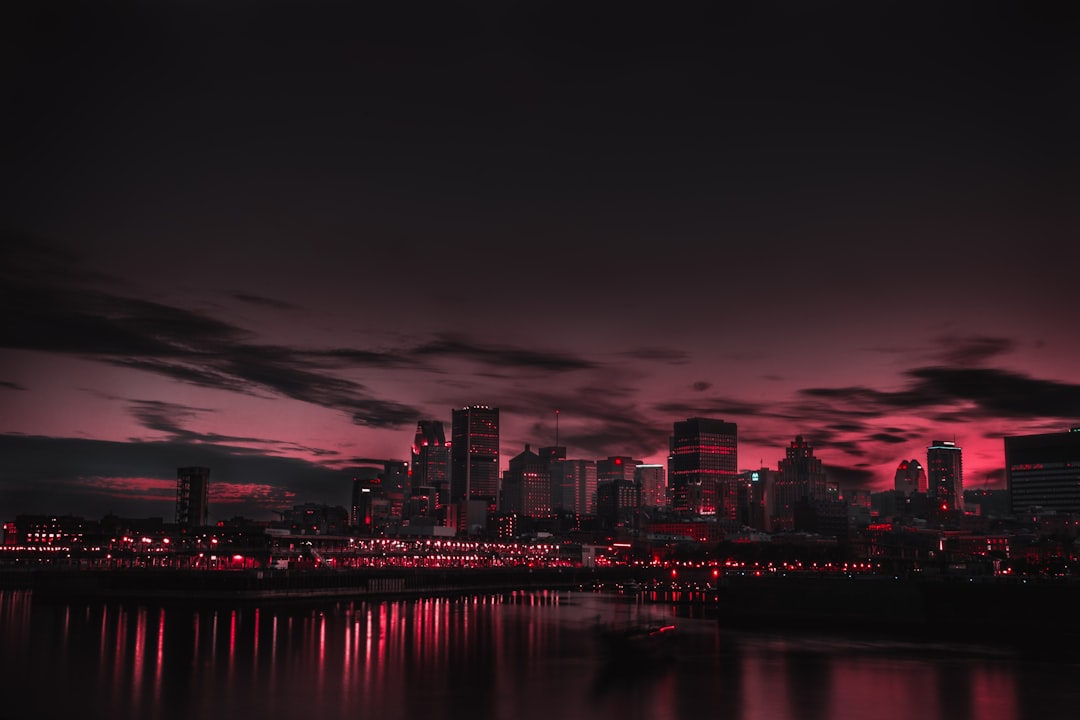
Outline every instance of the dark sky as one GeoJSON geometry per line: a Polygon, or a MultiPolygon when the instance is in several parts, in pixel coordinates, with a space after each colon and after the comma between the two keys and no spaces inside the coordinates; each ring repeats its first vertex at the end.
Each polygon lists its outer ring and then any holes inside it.
{"type": "Polygon", "coordinates": [[[1002,436],[1080,426],[1080,333],[1076,332],[1078,205],[1077,23],[1050,3],[702,3],[698,4],[394,3],[392,8],[321,2],[23,4],[4,11],[2,257],[4,331],[0,345],[0,517],[35,511],[171,515],[177,465],[211,465],[214,517],[266,516],[283,502],[345,502],[356,458],[406,458],[416,420],[476,402],[503,409],[503,458],[554,440],[554,410],[572,458],[623,454],[663,463],[672,422],[701,414],[739,423],[741,467],[774,466],[795,434],[805,435],[844,486],[886,487],[900,459],[920,458],[935,438],[963,445],[967,486],[1002,485],[1002,436]]]}

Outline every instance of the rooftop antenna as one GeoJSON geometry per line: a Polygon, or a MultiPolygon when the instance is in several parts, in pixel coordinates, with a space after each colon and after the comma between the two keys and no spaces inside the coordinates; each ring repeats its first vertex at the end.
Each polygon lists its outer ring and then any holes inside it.
{"type": "Polygon", "coordinates": [[[559,417],[559,411],[557,408],[555,411],[555,447],[558,447],[559,435],[558,425],[559,417]]]}

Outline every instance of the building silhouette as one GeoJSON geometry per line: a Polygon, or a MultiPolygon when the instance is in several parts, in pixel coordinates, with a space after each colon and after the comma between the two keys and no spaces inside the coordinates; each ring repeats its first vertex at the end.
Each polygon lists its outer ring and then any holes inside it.
{"type": "Polygon", "coordinates": [[[583,459],[564,459],[551,463],[551,471],[553,491],[553,508],[579,515],[596,515],[597,470],[596,461],[583,459]]]}
{"type": "Polygon", "coordinates": [[[906,498],[917,492],[927,493],[927,476],[923,466],[915,459],[901,461],[897,469],[894,480],[894,488],[897,492],[901,492],[906,498]]]}
{"type": "Polygon", "coordinates": [[[775,501],[774,488],[777,472],[766,468],[755,470],[748,470],[740,473],[738,488],[738,504],[739,508],[737,520],[741,524],[760,531],[771,532],[775,501]]]}
{"type": "Polygon", "coordinates": [[[509,461],[509,468],[504,474],[503,478],[500,511],[532,518],[542,518],[551,516],[551,480],[550,465],[526,444],[524,450],[509,461]]]}
{"type": "Polygon", "coordinates": [[[715,515],[719,518],[735,519],[737,515],[737,424],[724,421],[697,417],[674,423],[674,432],[670,439],[670,447],[668,476],[672,491],[672,509],[678,513],[692,515],[715,515]]]}
{"type": "Polygon", "coordinates": [[[786,450],[786,456],[778,462],[778,471],[773,484],[774,529],[794,529],[796,525],[796,512],[799,507],[809,508],[818,503],[824,503],[838,499],[838,493],[830,486],[820,458],[815,457],[812,446],[800,435],[794,439],[786,450]]]}
{"type": "Polygon", "coordinates": [[[1080,426],[1067,432],[1005,437],[1004,442],[1007,486],[1010,494],[1011,513],[1018,518],[1039,510],[1063,513],[1080,513],[1080,426]]]}
{"type": "Polygon", "coordinates": [[[952,513],[963,513],[963,498],[962,449],[953,442],[934,440],[927,450],[927,460],[928,502],[931,513],[944,515],[952,513]]]}
{"type": "Polygon", "coordinates": [[[426,497],[431,505],[424,514],[439,514],[449,500],[450,456],[451,449],[450,444],[446,439],[443,422],[434,420],[419,420],[411,449],[412,474],[411,479],[411,493],[413,497],[426,497]]]}
{"type": "Polygon", "coordinates": [[[178,467],[177,473],[175,522],[179,527],[187,529],[195,529],[206,525],[208,516],[208,492],[210,469],[206,467],[194,466],[178,467]]]}
{"type": "Polygon", "coordinates": [[[641,488],[642,506],[656,508],[669,506],[670,502],[668,497],[665,467],[660,464],[638,464],[634,470],[634,478],[641,488]]]}
{"type": "Polygon", "coordinates": [[[453,524],[459,532],[487,528],[487,518],[494,514],[498,494],[500,446],[499,408],[475,405],[452,411],[450,503],[458,505],[453,517],[453,524]]]}

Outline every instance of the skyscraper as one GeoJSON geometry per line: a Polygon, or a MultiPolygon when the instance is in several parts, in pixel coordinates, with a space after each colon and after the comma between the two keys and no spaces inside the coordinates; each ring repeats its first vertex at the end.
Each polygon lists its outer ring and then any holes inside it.
{"type": "Polygon", "coordinates": [[[812,446],[800,435],[795,438],[786,450],[786,456],[778,462],[778,472],[773,485],[775,522],[775,528],[793,528],[796,509],[799,504],[809,506],[832,499],[829,490],[829,483],[820,458],[815,457],[812,446]]]}
{"type": "Polygon", "coordinates": [[[475,405],[452,411],[451,468],[450,490],[451,502],[481,500],[494,505],[498,492],[499,470],[499,409],[486,406],[475,405]]]}
{"type": "Polygon", "coordinates": [[[182,528],[195,529],[206,525],[208,514],[208,490],[210,469],[205,467],[192,466],[178,468],[177,472],[176,503],[176,524],[182,528]]]}
{"type": "Polygon", "coordinates": [[[926,493],[928,486],[926,472],[916,458],[909,461],[903,460],[899,465],[894,478],[894,487],[895,491],[903,493],[905,497],[909,497],[916,492],[926,493]]]}
{"type": "Polygon", "coordinates": [[[1080,426],[1067,432],[1008,437],[1004,438],[1006,473],[1012,514],[1019,517],[1038,507],[1063,513],[1080,513],[1080,426]]]}
{"type": "Polygon", "coordinates": [[[551,465],[553,492],[555,499],[555,508],[581,515],[594,515],[596,511],[597,475],[596,462],[592,460],[576,459],[556,460],[551,465]]]}
{"type": "Polygon", "coordinates": [[[927,450],[928,503],[931,513],[950,513],[956,511],[963,512],[963,486],[961,449],[954,442],[934,440],[927,450]]]}
{"type": "Polygon", "coordinates": [[[720,420],[704,418],[690,418],[684,421],[674,423],[674,432],[670,439],[669,469],[668,474],[672,489],[672,506],[675,511],[693,515],[714,515],[735,520],[737,513],[737,424],[720,420]]]}
{"type": "Polygon", "coordinates": [[[541,518],[551,516],[551,479],[550,466],[526,444],[524,451],[509,461],[509,469],[504,475],[502,503],[500,507],[501,512],[513,513],[532,518],[541,518]]]}
{"type": "Polygon", "coordinates": [[[446,441],[443,422],[434,420],[420,420],[415,433],[412,448],[412,465],[411,490],[414,495],[421,494],[421,488],[431,488],[434,496],[436,512],[449,502],[450,443],[446,441]]]}
{"type": "Polygon", "coordinates": [[[667,492],[665,466],[658,464],[638,464],[635,468],[635,479],[639,484],[641,488],[643,507],[667,507],[669,503],[667,492]]]}

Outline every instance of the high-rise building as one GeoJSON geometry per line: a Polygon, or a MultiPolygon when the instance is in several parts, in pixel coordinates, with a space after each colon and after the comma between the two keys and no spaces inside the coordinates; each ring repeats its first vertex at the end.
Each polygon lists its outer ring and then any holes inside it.
{"type": "Polygon", "coordinates": [[[563,484],[562,468],[561,464],[566,458],[566,446],[554,446],[541,447],[538,452],[538,457],[548,474],[550,490],[549,506],[552,513],[567,510],[572,503],[572,498],[566,494],[566,489],[563,484]]]}
{"type": "Polygon", "coordinates": [[[597,482],[601,483],[615,480],[634,481],[634,473],[638,462],[629,456],[610,456],[605,459],[597,460],[596,464],[597,470],[597,482]]]}
{"type": "Polygon", "coordinates": [[[450,443],[446,440],[443,422],[434,420],[420,420],[414,436],[411,459],[412,463],[411,491],[414,496],[427,493],[421,488],[429,488],[434,500],[435,511],[441,510],[449,500],[450,455],[451,451],[450,443]]]}
{"type": "Polygon", "coordinates": [[[735,520],[737,513],[737,424],[720,420],[704,418],[690,418],[674,424],[674,432],[670,439],[669,469],[668,474],[672,490],[672,507],[677,512],[693,515],[714,515],[735,520]]]}
{"type": "Polygon", "coordinates": [[[551,477],[549,465],[526,444],[524,451],[509,461],[509,469],[504,473],[502,503],[499,509],[505,513],[511,513],[533,518],[549,517],[551,513],[551,477]]]}
{"type": "Polygon", "coordinates": [[[188,529],[193,529],[207,525],[208,509],[208,490],[210,469],[205,467],[192,466],[178,468],[177,475],[176,498],[176,522],[178,526],[188,529]]]}
{"type": "Polygon", "coordinates": [[[597,475],[596,488],[597,497],[596,506],[596,513],[604,525],[610,529],[617,527],[636,528],[641,504],[640,486],[635,479],[635,468],[639,463],[630,456],[611,456],[596,462],[597,475]]]}
{"type": "Polygon", "coordinates": [[[460,533],[487,532],[490,520],[494,518],[499,488],[500,452],[499,409],[486,406],[474,405],[452,411],[450,503],[455,508],[448,514],[446,524],[460,533]]]}
{"type": "Polygon", "coordinates": [[[774,494],[773,489],[777,472],[766,468],[744,471],[740,475],[738,490],[738,504],[739,508],[737,520],[742,524],[761,531],[771,531],[772,526],[774,494]]]}
{"type": "Polygon", "coordinates": [[[928,485],[926,473],[921,464],[915,459],[901,461],[896,472],[894,480],[894,490],[901,493],[906,497],[910,497],[914,492],[926,493],[928,485]]]}
{"type": "Polygon", "coordinates": [[[927,450],[927,460],[928,502],[931,513],[940,513],[963,512],[963,501],[962,449],[953,442],[934,440],[927,450]]]}
{"type": "Polygon", "coordinates": [[[665,467],[660,464],[639,464],[635,467],[634,474],[635,480],[641,488],[642,502],[643,507],[668,507],[670,503],[668,498],[665,467]]]}
{"type": "Polygon", "coordinates": [[[1026,515],[1036,508],[1064,513],[1080,513],[1080,427],[1076,427],[1067,432],[1005,437],[1004,442],[1007,486],[1010,494],[1012,515],[1019,517],[1026,515]]]}
{"type": "Polygon", "coordinates": [[[830,492],[830,486],[820,458],[815,457],[812,446],[801,436],[796,436],[787,449],[785,457],[778,462],[778,472],[774,481],[773,490],[774,527],[788,529],[793,528],[796,509],[801,504],[807,506],[836,499],[837,492],[830,492]]]}
{"type": "Polygon", "coordinates": [[[554,508],[580,515],[596,515],[597,469],[595,461],[582,459],[568,459],[552,462],[551,468],[554,502],[554,508]]]}
{"type": "Polygon", "coordinates": [[[489,500],[494,502],[498,492],[499,468],[499,409],[486,406],[475,405],[452,411],[451,469],[451,501],[464,500],[489,500]]]}

